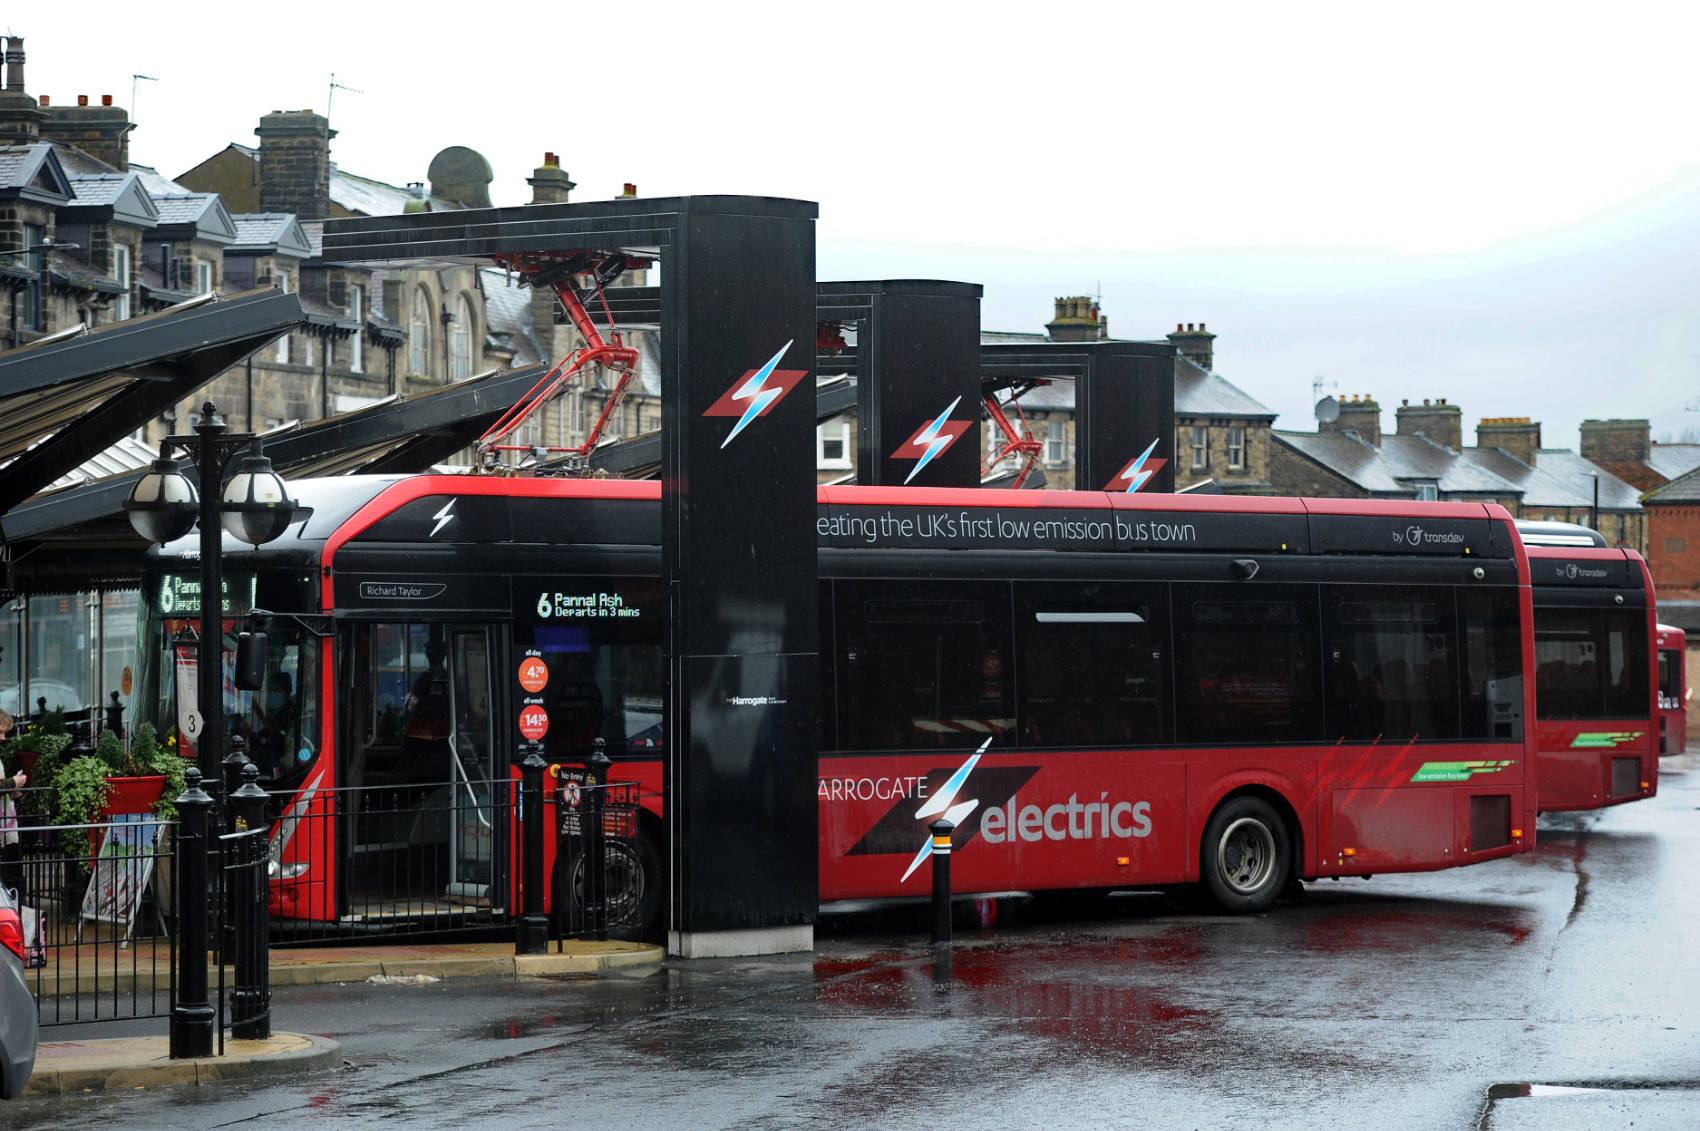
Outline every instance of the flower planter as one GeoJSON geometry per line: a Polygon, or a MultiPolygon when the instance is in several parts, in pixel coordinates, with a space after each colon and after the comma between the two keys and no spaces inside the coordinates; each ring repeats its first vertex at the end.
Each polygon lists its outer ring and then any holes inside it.
{"type": "Polygon", "coordinates": [[[117,815],[151,813],[165,790],[166,776],[159,774],[134,777],[111,777],[107,779],[110,787],[106,802],[99,815],[99,820],[107,820],[117,815]]]}
{"type": "MultiPolygon", "coordinates": [[[[131,777],[108,777],[109,786],[106,802],[90,823],[99,824],[120,816],[151,813],[164,792],[167,777],[162,774],[131,777]]],[[[103,829],[93,827],[89,832],[90,855],[91,859],[98,853],[103,829]]]]}

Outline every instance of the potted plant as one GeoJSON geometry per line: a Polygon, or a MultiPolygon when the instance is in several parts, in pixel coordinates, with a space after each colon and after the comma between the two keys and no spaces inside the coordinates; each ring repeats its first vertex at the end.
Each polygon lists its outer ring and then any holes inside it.
{"type": "MultiPolygon", "coordinates": [[[[173,750],[156,743],[151,723],[139,726],[127,751],[115,731],[104,731],[93,753],[70,759],[52,776],[53,822],[62,826],[86,826],[110,821],[114,816],[154,812],[163,822],[176,818],[174,800],[182,792],[184,762],[173,750]]],[[[98,829],[67,828],[61,836],[66,856],[78,857],[98,851],[98,829]]]]}

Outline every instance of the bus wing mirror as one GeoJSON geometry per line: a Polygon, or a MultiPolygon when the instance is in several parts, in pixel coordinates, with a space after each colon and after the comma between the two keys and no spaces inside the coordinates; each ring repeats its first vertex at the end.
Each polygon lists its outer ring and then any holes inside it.
{"type": "Polygon", "coordinates": [[[268,641],[265,631],[245,631],[238,634],[236,657],[235,685],[239,690],[252,691],[262,690],[265,684],[268,641]]]}

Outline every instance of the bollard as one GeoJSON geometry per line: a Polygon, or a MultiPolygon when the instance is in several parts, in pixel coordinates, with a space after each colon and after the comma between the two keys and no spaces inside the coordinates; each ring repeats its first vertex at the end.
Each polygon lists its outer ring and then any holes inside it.
{"type": "Polygon", "coordinates": [[[932,836],[932,942],[936,945],[951,943],[951,891],[950,868],[951,840],[955,825],[951,821],[941,818],[930,825],[932,836]]]}
{"type": "Polygon", "coordinates": [[[200,788],[201,772],[196,766],[185,770],[185,792],[175,800],[180,816],[176,842],[177,892],[180,937],[177,998],[173,1005],[169,1029],[169,1056],[174,1059],[212,1056],[215,1012],[207,997],[208,946],[207,929],[208,901],[207,892],[208,822],[213,799],[200,788]]]}
{"type": "Polygon", "coordinates": [[[549,924],[543,909],[543,850],[545,821],[542,782],[546,766],[537,743],[528,743],[529,751],[521,763],[521,810],[523,858],[522,879],[522,914],[515,922],[515,954],[522,955],[547,953],[549,924]]]}
{"type": "Polygon", "coordinates": [[[605,799],[611,761],[606,754],[604,740],[599,737],[594,741],[594,751],[587,765],[590,788],[586,790],[583,827],[585,906],[586,925],[596,940],[607,940],[606,873],[604,814],[605,799]]]}
{"type": "Polygon", "coordinates": [[[269,881],[266,870],[269,825],[266,814],[269,797],[258,785],[259,768],[249,762],[241,771],[243,784],[229,796],[234,833],[244,834],[235,844],[231,903],[234,909],[234,985],[232,990],[231,1031],[236,1039],[263,1040],[271,1036],[269,977],[269,881]]]}

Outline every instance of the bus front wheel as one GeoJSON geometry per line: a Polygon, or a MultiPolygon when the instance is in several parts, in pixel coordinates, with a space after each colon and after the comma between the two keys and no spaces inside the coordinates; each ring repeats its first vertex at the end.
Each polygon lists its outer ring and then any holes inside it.
{"type": "MultiPolygon", "coordinates": [[[[610,932],[647,939],[660,928],[662,906],[661,855],[648,831],[640,829],[636,837],[629,839],[609,838],[604,841],[604,891],[606,924],[610,932]]],[[[557,927],[561,934],[573,934],[588,928],[584,918],[586,864],[576,844],[556,858],[557,927]]]]}
{"type": "Polygon", "coordinates": [[[1284,889],[1292,868],[1287,830],[1278,813],[1268,802],[1253,796],[1240,796],[1227,801],[1217,809],[1206,826],[1201,851],[1201,879],[1212,900],[1231,914],[1264,911],[1284,889]]]}

